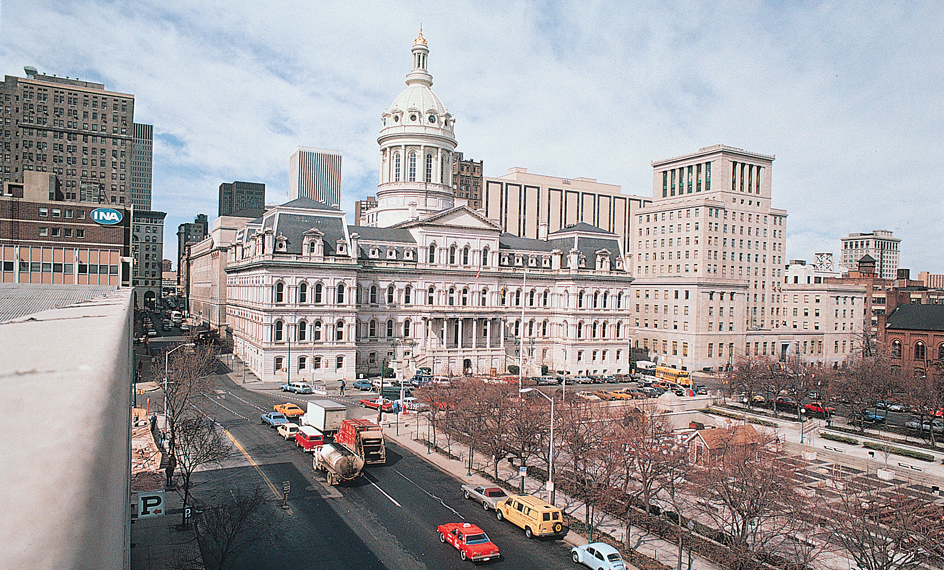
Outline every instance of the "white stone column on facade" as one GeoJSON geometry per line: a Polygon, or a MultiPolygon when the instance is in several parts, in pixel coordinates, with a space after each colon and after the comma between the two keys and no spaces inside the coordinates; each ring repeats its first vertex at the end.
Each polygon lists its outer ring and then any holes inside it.
{"type": "Polygon", "coordinates": [[[471,348],[474,350],[478,348],[477,336],[478,334],[478,323],[479,319],[475,317],[472,321],[472,332],[471,341],[472,339],[471,348]]]}
{"type": "Polygon", "coordinates": [[[458,318],[457,321],[458,325],[457,334],[457,340],[456,344],[458,349],[463,349],[464,324],[465,318],[458,318]]]}

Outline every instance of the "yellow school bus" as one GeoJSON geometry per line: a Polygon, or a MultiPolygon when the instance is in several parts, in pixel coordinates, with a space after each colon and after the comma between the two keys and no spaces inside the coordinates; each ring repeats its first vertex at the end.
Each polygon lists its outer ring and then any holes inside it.
{"type": "Polygon", "coordinates": [[[688,371],[682,370],[667,366],[657,366],[656,369],[655,375],[658,379],[675,383],[685,386],[691,386],[691,378],[688,371]]]}

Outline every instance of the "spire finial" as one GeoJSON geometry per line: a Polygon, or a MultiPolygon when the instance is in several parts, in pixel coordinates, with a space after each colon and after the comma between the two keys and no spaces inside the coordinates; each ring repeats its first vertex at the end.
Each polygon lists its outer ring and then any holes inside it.
{"type": "Polygon", "coordinates": [[[422,31],[422,24],[421,22],[419,34],[415,40],[413,45],[427,45],[427,42],[424,37],[422,31]]]}

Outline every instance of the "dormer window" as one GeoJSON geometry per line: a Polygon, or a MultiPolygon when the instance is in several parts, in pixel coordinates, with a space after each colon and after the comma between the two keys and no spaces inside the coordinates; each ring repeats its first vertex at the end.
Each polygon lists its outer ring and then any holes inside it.
{"type": "Polygon", "coordinates": [[[396,252],[395,248],[388,248],[386,254],[387,259],[396,259],[396,252]]]}
{"type": "Polygon", "coordinates": [[[369,254],[370,258],[378,258],[379,256],[379,252],[378,248],[374,247],[373,247],[369,250],[369,254]]]}
{"type": "Polygon", "coordinates": [[[528,261],[528,265],[531,267],[535,267],[536,265],[536,259],[533,257],[529,257],[528,261]]]}
{"type": "Polygon", "coordinates": [[[338,244],[337,245],[337,253],[340,255],[345,255],[347,252],[346,247],[346,243],[343,243],[345,242],[339,240],[338,244]]]}
{"type": "Polygon", "coordinates": [[[542,266],[545,267],[549,267],[550,265],[550,258],[548,257],[543,257],[542,262],[542,266]]]}
{"type": "Polygon", "coordinates": [[[517,255],[515,258],[515,266],[522,266],[523,262],[522,256],[521,255],[517,255]]]}
{"type": "Polygon", "coordinates": [[[414,250],[412,249],[407,249],[405,250],[404,251],[404,259],[413,261],[414,257],[414,250]]]}

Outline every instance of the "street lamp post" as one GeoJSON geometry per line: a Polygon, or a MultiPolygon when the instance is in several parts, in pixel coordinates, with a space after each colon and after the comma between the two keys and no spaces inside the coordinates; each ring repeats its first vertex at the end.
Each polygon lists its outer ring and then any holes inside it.
{"type": "Polygon", "coordinates": [[[554,468],[554,399],[548,396],[543,392],[530,388],[519,389],[519,393],[523,394],[534,391],[549,401],[551,406],[549,445],[548,479],[547,483],[550,493],[550,503],[555,506],[556,493],[556,489],[553,482],[554,468]]]}
{"type": "Polygon", "coordinates": [[[167,394],[168,380],[169,358],[170,354],[181,348],[186,347],[193,347],[195,343],[183,343],[165,353],[165,365],[164,388],[164,407],[165,421],[166,423],[167,411],[167,394]]]}

